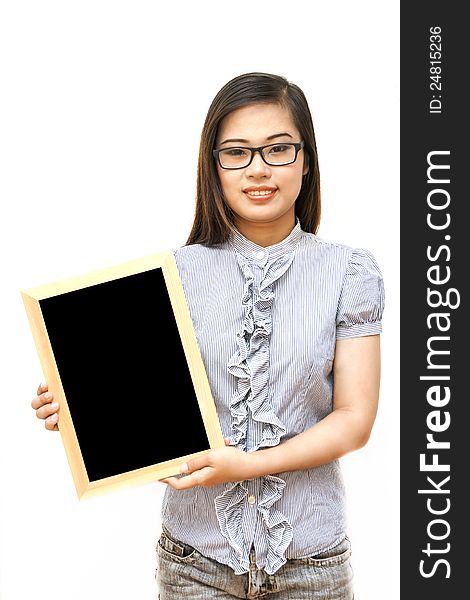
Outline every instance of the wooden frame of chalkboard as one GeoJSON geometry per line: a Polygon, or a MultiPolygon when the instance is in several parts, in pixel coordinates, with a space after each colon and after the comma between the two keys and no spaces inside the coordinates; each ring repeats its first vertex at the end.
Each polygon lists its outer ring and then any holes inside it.
{"type": "Polygon", "coordinates": [[[95,272],[21,291],[22,297],[45,378],[59,406],[59,429],[79,499],[127,484],[149,482],[179,473],[179,466],[190,458],[224,446],[222,432],[173,253],[169,250],[95,272]]]}

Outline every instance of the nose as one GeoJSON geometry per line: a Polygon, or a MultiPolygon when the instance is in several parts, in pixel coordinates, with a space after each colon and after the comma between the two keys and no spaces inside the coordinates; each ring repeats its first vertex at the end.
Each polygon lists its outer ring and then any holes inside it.
{"type": "Polygon", "coordinates": [[[260,151],[256,151],[253,156],[252,162],[246,169],[246,175],[249,177],[270,177],[271,171],[270,166],[266,163],[264,161],[261,155],[260,151]]]}

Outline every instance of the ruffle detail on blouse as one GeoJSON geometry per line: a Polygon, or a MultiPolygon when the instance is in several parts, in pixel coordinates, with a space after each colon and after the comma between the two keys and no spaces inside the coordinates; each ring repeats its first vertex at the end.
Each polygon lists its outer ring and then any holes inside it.
{"type": "Polygon", "coordinates": [[[292,540],[293,534],[293,527],[279,510],[273,508],[273,504],[282,497],[283,490],[286,484],[281,478],[271,475],[263,477],[263,496],[258,506],[258,510],[261,514],[266,525],[267,533],[268,550],[265,569],[268,574],[274,573],[281,566],[286,562],[284,555],[285,551],[292,540]]]}
{"type": "MultiPolygon", "coordinates": [[[[228,372],[237,379],[237,389],[231,400],[232,431],[231,444],[250,452],[260,448],[278,445],[282,435],[286,433],[286,428],[276,415],[269,397],[270,338],[272,329],[272,310],[274,298],[274,283],[288,270],[294,259],[294,249],[273,258],[265,264],[258,289],[255,284],[255,276],[252,265],[240,252],[236,251],[237,259],[245,280],[242,301],[244,318],[242,330],[237,334],[237,350],[228,362],[228,372]],[[248,416],[262,425],[260,440],[254,447],[247,447],[248,416]]],[[[265,525],[268,550],[264,569],[269,573],[274,573],[286,560],[283,555],[292,538],[292,527],[283,514],[272,505],[282,497],[285,481],[275,476],[262,477],[262,490],[258,503],[258,509],[265,525]]],[[[247,571],[249,567],[249,550],[244,540],[242,524],[243,512],[246,508],[247,487],[239,482],[226,489],[215,501],[216,511],[221,531],[230,544],[230,565],[238,575],[247,571]]]]}
{"type": "Polygon", "coordinates": [[[247,488],[240,482],[234,484],[229,488],[225,490],[223,494],[215,498],[215,503],[216,513],[220,528],[222,533],[230,545],[229,566],[234,570],[236,574],[241,574],[247,572],[249,568],[249,556],[248,549],[244,543],[242,524],[242,514],[246,504],[247,488]]]}
{"type": "MultiPolygon", "coordinates": [[[[263,478],[263,486],[262,497],[259,502],[258,509],[266,526],[267,538],[267,555],[264,569],[270,575],[286,562],[284,555],[286,549],[292,540],[293,534],[293,529],[291,525],[280,511],[273,508],[273,504],[281,498],[285,485],[285,481],[278,477],[270,475],[263,478]]],[[[242,513],[246,506],[247,488],[240,482],[234,484],[215,499],[216,512],[221,532],[230,544],[229,566],[238,574],[246,573],[249,568],[249,556],[248,549],[244,543],[242,524],[242,513]]]]}
{"type": "Polygon", "coordinates": [[[237,350],[228,362],[228,372],[237,378],[237,390],[230,402],[233,434],[230,443],[246,451],[246,440],[248,416],[249,410],[253,419],[263,424],[262,438],[256,446],[247,450],[254,451],[261,447],[277,446],[286,429],[274,412],[268,396],[269,362],[269,340],[272,329],[272,307],[274,299],[273,284],[285,273],[292,263],[294,256],[293,250],[280,257],[267,266],[258,290],[254,290],[254,276],[251,266],[243,255],[237,252],[237,258],[245,279],[242,303],[245,312],[242,330],[237,333],[237,350]]]}

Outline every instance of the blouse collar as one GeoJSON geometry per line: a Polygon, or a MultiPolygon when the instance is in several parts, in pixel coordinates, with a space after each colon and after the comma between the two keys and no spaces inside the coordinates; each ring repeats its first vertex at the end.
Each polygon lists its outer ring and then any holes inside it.
{"type": "Polygon", "coordinates": [[[272,261],[289,252],[294,251],[302,234],[299,220],[297,219],[296,224],[288,236],[278,243],[265,247],[259,245],[249,240],[235,229],[231,235],[230,240],[232,247],[249,261],[261,262],[265,264],[272,261]]]}

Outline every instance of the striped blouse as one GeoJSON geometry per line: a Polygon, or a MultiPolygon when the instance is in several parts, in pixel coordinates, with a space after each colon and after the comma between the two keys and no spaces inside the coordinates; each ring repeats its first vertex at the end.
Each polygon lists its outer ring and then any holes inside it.
{"type": "MultiPolygon", "coordinates": [[[[278,244],[263,248],[235,232],[227,242],[218,246],[188,245],[174,252],[224,436],[230,438],[232,444],[248,452],[276,445],[312,426],[332,411],[332,366],[336,340],[380,333],[384,299],[382,277],[374,257],[367,251],[327,242],[312,234],[305,233],[298,222],[289,236],[278,244]]],[[[335,461],[310,469],[280,473],[251,480],[180,491],[167,487],[162,506],[162,524],[173,537],[194,547],[205,556],[230,566],[237,575],[248,571],[250,549],[254,547],[258,567],[273,575],[289,558],[302,558],[328,550],[341,541],[346,534],[344,491],[339,462],[335,461]]]]}

